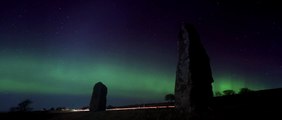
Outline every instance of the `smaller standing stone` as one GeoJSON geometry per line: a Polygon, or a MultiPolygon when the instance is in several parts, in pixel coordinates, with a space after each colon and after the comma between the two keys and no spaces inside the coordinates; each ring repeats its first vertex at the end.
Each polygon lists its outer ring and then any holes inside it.
{"type": "Polygon", "coordinates": [[[93,89],[93,91],[90,103],[89,110],[94,112],[101,111],[105,111],[106,109],[106,104],[107,98],[106,100],[107,94],[107,87],[101,82],[97,82],[99,83],[96,83],[93,89]]]}

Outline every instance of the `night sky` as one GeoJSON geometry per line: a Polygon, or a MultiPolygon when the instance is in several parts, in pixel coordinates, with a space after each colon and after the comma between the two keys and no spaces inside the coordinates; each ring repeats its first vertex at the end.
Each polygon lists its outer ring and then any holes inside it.
{"type": "Polygon", "coordinates": [[[8,111],[10,107],[15,106],[24,99],[29,99],[33,101],[32,107],[36,109],[56,107],[80,108],[89,104],[93,86],[96,82],[101,81],[108,87],[108,105],[125,105],[164,101],[164,94],[173,93],[175,78],[177,58],[177,43],[181,22],[194,24],[210,57],[214,80],[214,91],[220,91],[228,89],[238,90],[244,86],[254,90],[276,88],[282,87],[282,11],[281,4],[268,0],[247,0],[243,2],[236,0],[203,0],[179,2],[169,0],[165,1],[141,0],[94,0],[84,1],[78,0],[74,1],[68,0],[1,0],[0,5],[0,111],[8,111]]]}

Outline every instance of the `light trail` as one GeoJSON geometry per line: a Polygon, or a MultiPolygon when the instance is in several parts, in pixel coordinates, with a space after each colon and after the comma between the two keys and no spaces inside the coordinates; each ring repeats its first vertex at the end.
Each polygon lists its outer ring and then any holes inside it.
{"type": "Polygon", "coordinates": [[[130,107],[118,108],[106,109],[106,111],[111,111],[126,110],[135,110],[150,109],[160,109],[169,108],[173,108],[176,106],[146,106],[140,107],[142,106],[138,107],[130,107]]]}
{"type": "MultiPolygon", "coordinates": [[[[116,108],[106,109],[106,111],[117,111],[132,110],[137,110],[152,109],[160,109],[171,108],[175,108],[175,106],[139,106],[137,107],[124,107],[116,108]]],[[[66,110],[64,111],[73,112],[82,112],[89,111],[89,109],[68,109],[70,110],[66,110]]]]}

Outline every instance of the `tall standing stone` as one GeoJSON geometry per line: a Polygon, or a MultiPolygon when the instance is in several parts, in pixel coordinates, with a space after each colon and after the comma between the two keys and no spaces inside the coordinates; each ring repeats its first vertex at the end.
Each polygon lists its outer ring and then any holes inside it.
{"type": "Polygon", "coordinates": [[[213,79],[210,65],[208,56],[201,42],[198,34],[196,30],[192,25],[188,24],[183,24],[181,30],[180,37],[178,43],[178,60],[176,76],[175,91],[175,105],[178,110],[186,112],[191,113],[201,114],[207,112],[208,110],[209,103],[213,95],[212,89],[212,85],[213,79]]]}
{"type": "Polygon", "coordinates": [[[96,83],[93,89],[92,95],[89,108],[90,111],[95,111],[93,112],[101,111],[105,111],[106,109],[106,104],[107,98],[106,100],[107,94],[107,87],[101,82],[97,82],[99,83],[96,83]]]}

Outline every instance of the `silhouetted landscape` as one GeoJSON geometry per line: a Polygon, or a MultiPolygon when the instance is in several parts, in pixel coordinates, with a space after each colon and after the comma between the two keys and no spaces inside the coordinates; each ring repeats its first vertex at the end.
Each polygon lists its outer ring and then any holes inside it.
{"type": "MultiPolygon", "coordinates": [[[[282,113],[281,107],[282,107],[281,100],[282,102],[282,88],[277,88],[279,89],[274,89],[255,91],[245,94],[239,94],[222,96],[213,98],[213,106],[211,107],[211,111],[209,115],[209,120],[227,120],[250,119],[275,119],[279,118],[282,113]]],[[[19,112],[1,113],[0,119],[13,119],[46,120],[90,120],[94,118],[96,120],[113,120],[111,119],[120,120],[128,120],[132,119],[141,120],[153,120],[160,119],[165,120],[180,119],[184,119],[180,116],[184,116],[176,112],[174,108],[161,108],[159,109],[137,110],[122,110],[118,111],[92,112],[50,112],[46,111],[26,112],[25,113],[19,112]]],[[[158,103],[153,104],[146,104],[145,106],[166,106],[173,105],[174,103],[158,103]]],[[[129,107],[144,106],[144,105],[139,105],[119,106],[122,107],[129,107]]]]}
{"type": "Polygon", "coordinates": [[[7,0],[0,2],[0,109],[0,120],[139,120],[242,120],[249,119],[253,120],[264,119],[269,120],[282,118],[282,60],[282,35],[282,4],[274,0],[238,0],[234,1],[214,0],[157,1],[153,0],[126,1],[104,0],[82,1],[56,0],[52,1],[36,0],[7,0]]]}

